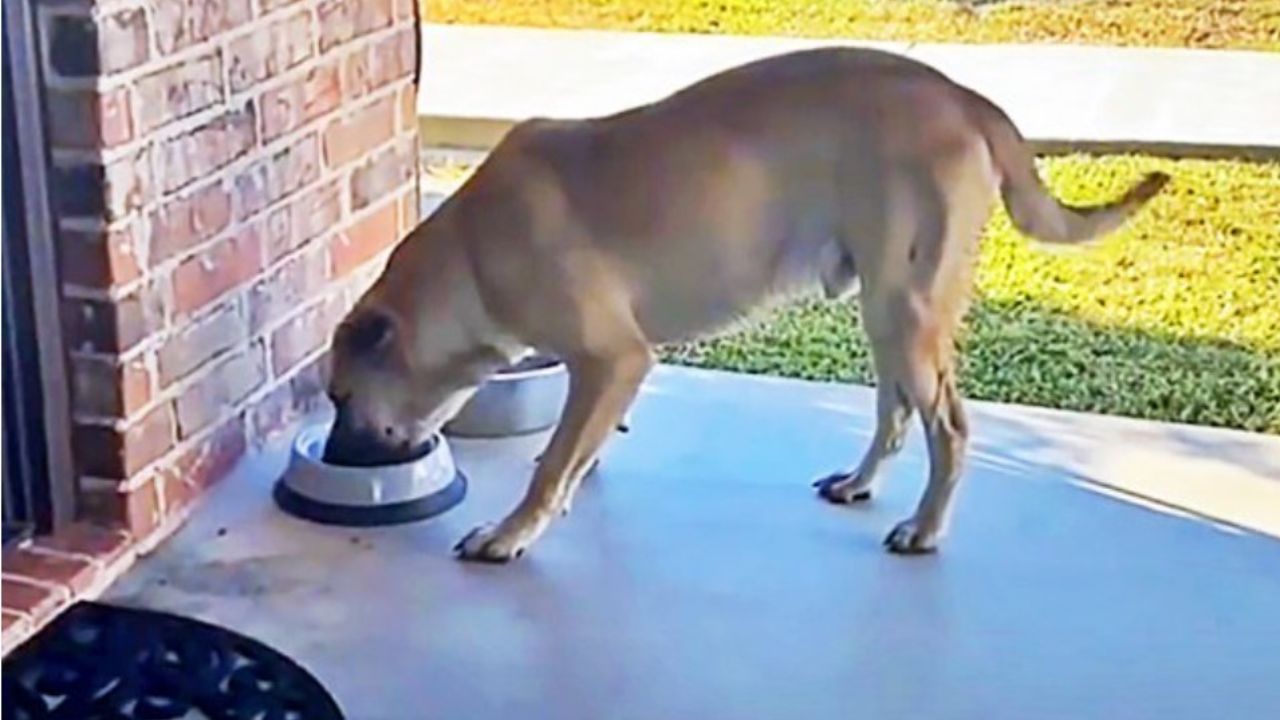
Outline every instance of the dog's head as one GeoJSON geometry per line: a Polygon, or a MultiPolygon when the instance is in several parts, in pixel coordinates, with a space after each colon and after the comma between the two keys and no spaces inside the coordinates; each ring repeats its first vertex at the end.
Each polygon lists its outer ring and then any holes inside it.
{"type": "Polygon", "coordinates": [[[503,362],[501,355],[470,339],[461,320],[447,305],[433,302],[391,303],[365,298],[340,324],[333,337],[331,373],[328,391],[337,413],[323,456],[326,462],[348,465],[373,465],[407,461],[458,412],[477,389],[503,362]]]}

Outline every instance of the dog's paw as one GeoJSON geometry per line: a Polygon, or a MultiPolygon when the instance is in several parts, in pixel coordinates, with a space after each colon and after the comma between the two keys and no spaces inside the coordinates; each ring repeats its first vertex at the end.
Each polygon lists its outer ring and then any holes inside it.
{"type": "Polygon", "coordinates": [[[926,554],[936,552],[939,538],[937,532],[926,532],[917,519],[913,518],[901,522],[885,537],[884,544],[889,552],[897,554],[926,554]]]}
{"type": "Polygon", "coordinates": [[[505,563],[523,555],[527,547],[527,541],[522,541],[518,533],[504,532],[497,525],[483,525],[474,529],[460,540],[454,547],[454,551],[460,560],[496,563],[505,563]]]}
{"type": "Polygon", "coordinates": [[[861,482],[860,476],[855,473],[835,473],[813,483],[820,497],[834,504],[851,504],[870,500],[872,496],[872,489],[861,482]]]}

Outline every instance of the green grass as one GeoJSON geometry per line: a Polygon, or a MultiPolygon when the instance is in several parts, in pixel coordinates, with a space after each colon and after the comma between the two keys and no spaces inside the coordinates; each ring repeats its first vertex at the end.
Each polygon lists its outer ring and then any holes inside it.
{"type": "MultiPolygon", "coordinates": [[[[1004,302],[984,297],[974,304],[962,346],[960,384],[965,397],[1196,424],[1223,426],[1277,434],[1280,426],[1280,351],[1260,351],[1221,341],[1187,339],[1165,334],[1096,325],[1028,302],[1004,302]]],[[[664,351],[666,362],[752,373],[874,384],[867,344],[859,329],[856,312],[848,305],[810,301],[779,311],[758,327],[724,338],[664,351]]]]}
{"type": "MultiPolygon", "coordinates": [[[[1041,171],[1055,194],[1072,203],[1091,203],[1116,197],[1147,171],[1169,172],[1174,181],[1123,230],[1092,245],[1063,249],[1034,244],[1017,234],[1000,208],[985,230],[976,276],[976,299],[961,340],[960,383],[966,397],[1226,427],[1280,434],[1280,163],[1157,159],[1143,156],[1076,156],[1041,160],[1041,171]]],[[[822,380],[873,382],[866,342],[858,325],[856,304],[811,300],[780,309],[732,335],[663,350],[664,359],[673,363],[822,380]]],[[[467,169],[439,167],[427,171],[444,181],[461,182],[467,169]]]]}
{"type": "Polygon", "coordinates": [[[1039,0],[1010,2],[938,0],[423,0],[424,18],[433,22],[644,31],[857,38],[912,41],[1058,43],[1280,50],[1280,0],[1039,0]]]}

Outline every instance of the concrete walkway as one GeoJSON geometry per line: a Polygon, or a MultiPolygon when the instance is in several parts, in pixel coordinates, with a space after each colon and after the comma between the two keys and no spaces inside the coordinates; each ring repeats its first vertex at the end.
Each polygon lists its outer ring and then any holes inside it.
{"type": "Polygon", "coordinates": [[[1280,53],[1058,46],[917,44],[722,36],[521,29],[494,27],[424,25],[423,78],[419,107],[426,144],[489,147],[513,122],[532,116],[571,118],[604,115],[657,99],[706,76],[741,63],[788,51],[843,43],[877,47],[903,53],[930,64],[999,103],[1040,150],[1083,149],[1109,150],[1140,149],[1176,155],[1280,157],[1280,53]]]}
{"type": "Polygon", "coordinates": [[[975,439],[948,546],[936,557],[894,558],[879,547],[885,531],[913,508],[923,483],[926,451],[914,432],[874,502],[858,508],[837,508],[815,499],[807,481],[852,461],[871,435],[874,399],[865,388],[662,367],[645,384],[629,434],[616,436],[566,516],[520,561],[504,568],[457,563],[448,549],[467,530],[508,510],[523,490],[547,436],[451,443],[472,483],[467,503],[435,520],[393,528],[351,530],[313,525],[280,514],[268,498],[281,458],[268,452],[219,487],[179,534],[114,587],[108,599],[194,615],[258,637],[315,671],[353,719],[488,718],[773,720],[779,718],[1138,720],[1280,717],[1280,438],[987,403],[970,403],[975,439]]]}

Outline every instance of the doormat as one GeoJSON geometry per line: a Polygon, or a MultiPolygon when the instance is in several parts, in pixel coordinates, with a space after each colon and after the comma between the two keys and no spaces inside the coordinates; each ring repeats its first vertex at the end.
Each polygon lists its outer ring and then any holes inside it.
{"type": "Polygon", "coordinates": [[[81,601],[11,654],[3,663],[3,719],[8,720],[345,720],[335,700],[313,676],[295,662],[263,643],[214,625],[166,613],[81,601]]]}

